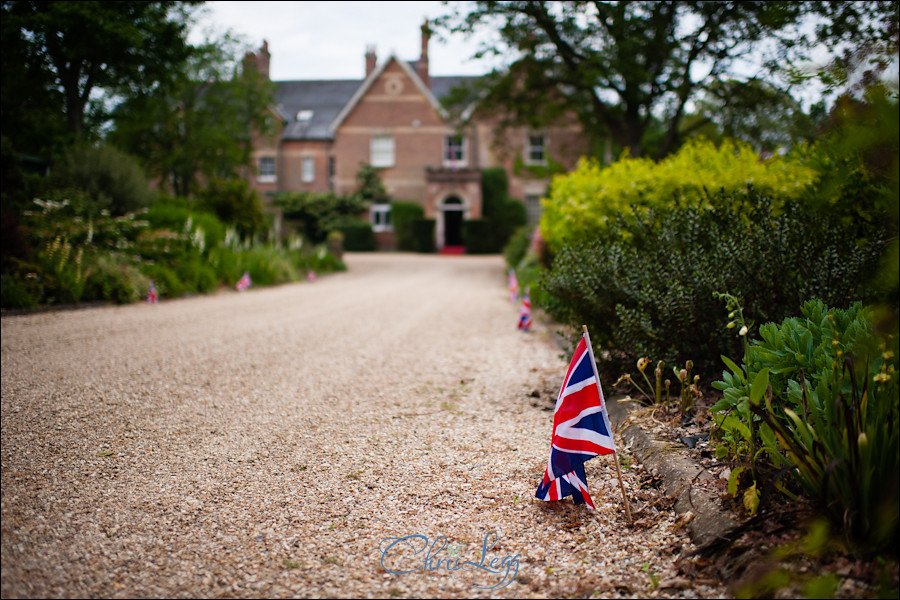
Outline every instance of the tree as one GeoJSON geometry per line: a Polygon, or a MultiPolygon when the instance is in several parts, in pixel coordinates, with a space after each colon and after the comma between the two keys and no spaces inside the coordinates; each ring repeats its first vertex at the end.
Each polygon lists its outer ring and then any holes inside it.
{"type": "Polygon", "coordinates": [[[541,124],[568,112],[577,116],[585,131],[599,138],[608,136],[634,156],[646,155],[648,136],[658,137],[656,153],[661,156],[675,149],[685,134],[684,118],[700,92],[728,80],[753,78],[761,73],[762,65],[747,77],[740,77],[750,65],[746,59],[758,54],[758,65],[797,64],[800,59],[809,57],[814,42],[827,39],[836,48],[841,44],[858,44],[896,13],[896,2],[839,3],[857,5],[840,11],[826,3],[782,2],[625,1],[613,2],[478,1],[467,14],[458,10],[436,21],[450,33],[471,34],[485,28],[496,28],[498,36],[475,56],[497,55],[514,57],[508,69],[493,71],[476,91],[483,107],[511,107],[518,123],[541,124]],[[815,15],[823,24],[814,35],[798,35],[799,26],[815,15]]]}
{"type": "Polygon", "coordinates": [[[134,95],[117,107],[113,114],[114,127],[109,136],[110,141],[142,159],[149,174],[176,195],[187,197],[196,193],[204,181],[239,177],[242,172],[252,168],[252,134],[268,135],[274,127],[269,109],[272,104],[273,86],[258,71],[247,63],[238,65],[236,59],[239,49],[235,40],[227,36],[221,40],[205,43],[194,48],[185,66],[167,82],[148,93],[134,95]]]}
{"type": "Polygon", "coordinates": [[[3,46],[4,133],[9,125],[25,124],[39,116],[27,107],[21,107],[22,99],[35,98],[43,113],[49,105],[65,116],[66,130],[75,139],[91,138],[96,134],[101,120],[91,111],[102,111],[98,96],[124,92],[131,94],[155,88],[179,68],[188,55],[187,34],[189,7],[197,2],[80,2],[27,0],[2,2],[3,46]],[[9,92],[9,104],[18,104],[24,111],[15,115],[7,115],[7,96],[9,92]],[[15,49],[10,59],[20,61],[8,74],[7,47],[15,49]],[[20,123],[8,123],[6,118],[20,119],[20,123]],[[16,89],[19,85],[27,86],[26,90],[16,89]]]}

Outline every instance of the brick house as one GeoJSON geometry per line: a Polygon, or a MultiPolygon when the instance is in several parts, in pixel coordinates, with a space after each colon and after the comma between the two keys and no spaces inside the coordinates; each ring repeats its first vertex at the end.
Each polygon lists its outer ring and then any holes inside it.
{"type": "MultiPolygon", "coordinates": [[[[270,139],[255,138],[254,151],[257,173],[251,176],[251,184],[265,197],[281,192],[324,191],[345,194],[355,191],[357,173],[361,162],[377,168],[386,191],[393,200],[418,203],[436,223],[436,248],[445,249],[462,246],[462,221],[482,217],[481,169],[501,166],[507,171],[510,197],[524,201],[530,223],[536,223],[540,215],[540,198],[545,195],[550,181],[548,164],[570,170],[588,148],[577,122],[539,130],[515,129],[499,130],[496,119],[482,118],[474,106],[463,123],[455,122],[441,106],[441,101],[452,88],[475,78],[430,76],[428,66],[429,22],[422,27],[421,56],[414,62],[401,61],[393,55],[379,64],[373,46],[365,49],[365,80],[276,81],[274,114],[281,125],[270,139]]],[[[379,249],[394,247],[388,204],[371,208],[370,216],[379,249]]],[[[258,52],[248,55],[267,78],[271,56],[266,41],[258,52]]]]}

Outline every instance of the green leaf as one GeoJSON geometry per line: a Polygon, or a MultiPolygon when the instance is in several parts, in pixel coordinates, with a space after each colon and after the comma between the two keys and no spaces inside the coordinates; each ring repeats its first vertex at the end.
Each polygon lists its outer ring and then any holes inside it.
{"type": "Polygon", "coordinates": [[[757,513],[760,501],[760,495],[756,488],[756,484],[755,483],[743,493],[743,502],[744,506],[752,516],[757,513]]]}
{"type": "Polygon", "coordinates": [[[725,356],[721,354],[721,358],[728,368],[743,382],[745,381],[743,370],[739,367],[732,360],[725,356]]]}
{"type": "Polygon", "coordinates": [[[735,497],[737,496],[738,487],[740,476],[740,474],[748,467],[742,466],[734,468],[731,473],[728,480],[727,487],[727,491],[730,496],[735,497]]]}
{"type": "Polygon", "coordinates": [[[754,406],[758,406],[768,386],[769,376],[769,367],[763,369],[757,374],[751,387],[750,401],[754,406]]]}

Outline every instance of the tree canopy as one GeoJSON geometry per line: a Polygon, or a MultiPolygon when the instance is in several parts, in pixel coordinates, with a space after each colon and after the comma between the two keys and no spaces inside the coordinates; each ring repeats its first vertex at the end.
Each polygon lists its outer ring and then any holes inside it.
{"type": "Polygon", "coordinates": [[[274,128],[273,115],[269,112],[273,91],[272,84],[248,63],[234,64],[239,50],[235,41],[227,38],[196,46],[184,67],[164,84],[147,93],[132,96],[119,105],[112,115],[115,128],[108,135],[111,142],[140,157],[150,175],[175,194],[187,197],[196,192],[199,183],[217,178],[234,178],[252,166],[252,131],[266,136],[274,128]]]}
{"type": "Polygon", "coordinates": [[[103,115],[92,114],[90,109],[101,110],[102,103],[95,102],[98,94],[133,93],[154,89],[176,72],[189,53],[187,37],[189,7],[198,2],[82,2],[20,0],[2,2],[3,38],[3,132],[18,128],[17,118],[34,116],[31,110],[8,113],[7,106],[19,106],[34,99],[64,115],[66,129],[75,139],[89,138],[95,134],[103,115]]]}
{"type": "MultiPolygon", "coordinates": [[[[831,3],[827,2],[581,1],[546,2],[530,1],[480,1],[459,6],[435,24],[450,33],[471,34],[485,30],[496,30],[491,42],[485,43],[477,56],[504,55],[512,57],[508,68],[494,70],[474,91],[483,107],[512,108],[516,122],[536,126],[568,113],[575,115],[587,132],[599,138],[609,137],[636,157],[651,153],[661,157],[675,149],[686,134],[686,117],[703,93],[729,90],[732,98],[746,82],[748,96],[758,95],[761,87],[753,81],[768,74],[768,84],[782,84],[781,92],[791,92],[804,60],[812,59],[814,46],[820,42],[836,52],[860,47],[870,40],[889,40],[873,50],[883,56],[892,36],[880,33],[892,22],[896,31],[897,2],[831,3]],[[773,77],[774,70],[791,68],[792,79],[773,77]]],[[[693,120],[693,127],[702,127],[706,122],[693,120]]]]}

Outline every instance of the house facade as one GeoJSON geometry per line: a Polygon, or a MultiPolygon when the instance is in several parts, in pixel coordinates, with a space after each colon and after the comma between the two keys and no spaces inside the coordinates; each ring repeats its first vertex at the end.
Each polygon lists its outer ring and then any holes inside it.
{"type": "MultiPolygon", "coordinates": [[[[280,81],[276,84],[274,115],[280,124],[274,136],[254,139],[254,157],[257,169],[250,182],[264,197],[284,192],[314,191],[347,194],[356,191],[356,175],[362,163],[376,168],[391,200],[417,203],[423,207],[426,218],[436,219],[435,246],[440,249],[462,246],[462,221],[482,217],[481,170],[501,166],[507,171],[510,196],[524,202],[530,222],[536,223],[540,215],[540,198],[545,195],[550,182],[548,164],[570,170],[587,150],[586,142],[576,122],[538,130],[498,128],[496,119],[480,118],[476,106],[463,122],[455,122],[441,106],[441,100],[456,86],[471,81],[472,77],[436,77],[429,74],[428,59],[429,30],[427,21],[422,27],[420,58],[409,63],[392,56],[379,64],[374,47],[367,47],[364,57],[366,78],[359,80],[280,81]]],[[[388,205],[371,208],[370,217],[379,248],[391,249],[394,245],[388,205]]],[[[267,78],[271,56],[265,41],[261,49],[250,56],[267,78]]]]}

